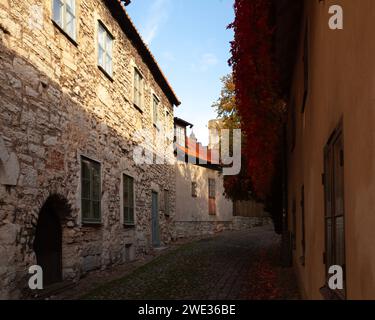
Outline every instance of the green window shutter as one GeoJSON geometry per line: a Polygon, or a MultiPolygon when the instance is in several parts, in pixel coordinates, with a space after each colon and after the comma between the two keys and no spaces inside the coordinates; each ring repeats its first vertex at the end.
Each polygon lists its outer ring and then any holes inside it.
{"type": "Polygon", "coordinates": [[[101,185],[100,164],[85,158],[82,158],[81,163],[81,206],[82,218],[83,222],[92,223],[101,221],[101,185]]]}
{"type": "Polygon", "coordinates": [[[124,224],[133,225],[134,223],[134,180],[131,176],[123,175],[123,206],[124,220],[124,224]]]}

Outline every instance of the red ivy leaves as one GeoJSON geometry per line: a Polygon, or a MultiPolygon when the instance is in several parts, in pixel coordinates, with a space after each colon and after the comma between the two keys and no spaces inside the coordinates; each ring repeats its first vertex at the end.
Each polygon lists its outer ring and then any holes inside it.
{"type": "Polygon", "coordinates": [[[228,27],[234,29],[235,37],[231,44],[232,59],[228,62],[232,65],[236,91],[237,104],[242,121],[242,127],[247,137],[247,142],[245,148],[248,160],[248,170],[252,183],[254,192],[259,198],[263,199],[270,194],[275,167],[281,144],[280,138],[283,111],[280,106],[278,93],[276,68],[274,63],[272,46],[273,34],[273,29],[270,23],[271,0],[236,0],[234,6],[236,15],[235,21],[228,27]]]}

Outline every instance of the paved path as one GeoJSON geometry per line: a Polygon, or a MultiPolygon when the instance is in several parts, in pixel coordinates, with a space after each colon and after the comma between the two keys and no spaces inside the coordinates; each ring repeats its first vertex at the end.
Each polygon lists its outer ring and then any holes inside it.
{"type": "Polygon", "coordinates": [[[86,295],[84,299],[186,299],[206,300],[211,299],[298,299],[298,295],[293,270],[279,267],[279,247],[280,237],[274,234],[272,228],[268,226],[254,229],[250,231],[232,232],[227,232],[215,237],[194,242],[183,246],[158,258],[143,266],[121,279],[109,283],[98,288],[86,295]]]}

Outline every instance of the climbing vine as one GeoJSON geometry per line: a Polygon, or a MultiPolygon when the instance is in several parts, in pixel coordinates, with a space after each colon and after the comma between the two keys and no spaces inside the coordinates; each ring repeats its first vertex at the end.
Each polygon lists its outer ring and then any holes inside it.
{"type": "Polygon", "coordinates": [[[241,122],[241,126],[247,137],[245,148],[247,163],[247,171],[251,179],[253,191],[261,200],[269,196],[272,191],[272,185],[276,167],[276,162],[280,154],[281,146],[281,134],[284,112],[280,97],[278,86],[278,78],[274,61],[273,46],[273,39],[274,29],[270,19],[271,7],[271,0],[236,0],[234,5],[235,13],[235,21],[227,27],[233,29],[235,34],[234,40],[231,44],[231,50],[232,56],[229,62],[232,67],[236,93],[236,102],[241,122]]]}

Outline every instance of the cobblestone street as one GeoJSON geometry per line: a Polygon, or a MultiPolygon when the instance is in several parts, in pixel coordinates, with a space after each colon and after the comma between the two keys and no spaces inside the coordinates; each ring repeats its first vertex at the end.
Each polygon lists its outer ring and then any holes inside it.
{"type": "Polygon", "coordinates": [[[82,298],[87,299],[195,299],[199,300],[216,299],[298,299],[299,297],[293,272],[290,268],[282,268],[279,264],[279,253],[280,237],[273,233],[272,227],[268,226],[240,232],[226,232],[215,237],[201,240],[190,243],[159,257],[122,278],[103,285],[92,291],[82,298]]]}

